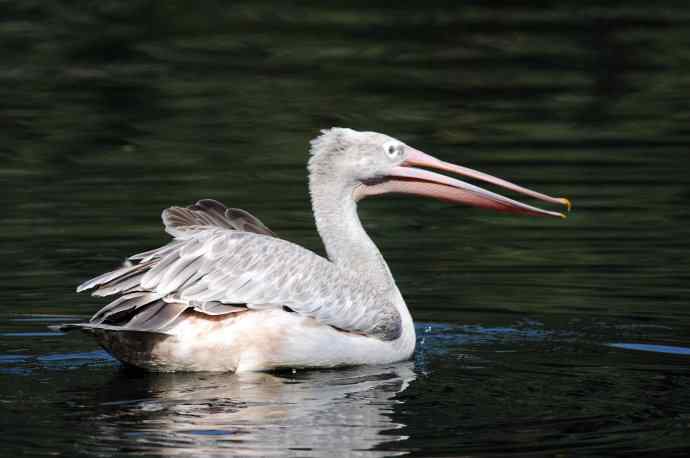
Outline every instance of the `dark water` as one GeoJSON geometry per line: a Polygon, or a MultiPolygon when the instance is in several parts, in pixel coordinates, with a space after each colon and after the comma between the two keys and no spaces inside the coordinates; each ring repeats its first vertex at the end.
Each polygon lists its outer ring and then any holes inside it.
{"type": "Polygon", "coordinates": [[[685,2],[622,2],[614,8],[581,1],[576,6],[492,7],[483,2],[403,2],[394,10],[359,1],[346,6],[252,3],[24,2],[5,4],[0,26],[0,179],[2,183],[0,229],[0,426],[3,455],[296,456],[686,456],[690,451],[690,151],[690,9],[685,2]],[[74,292],[76,284],[121,262],[126,255],[165,243],[158,216],[163,207],[209,197],[252,211],[283,237],[320,251],[307,199],[304,167],[308,140],[330,125],[385,132],[442,158],[507,178],[547,193],[572,197],[576,209],[566,222],[500,215],[423,200],[393,197],[364,203],[360,214],[391,267],[418,323],[418,350],[413,361],[388,367],[237,376],[204,374],[146,375],[127,373],[87,337],[49,332],[47,324],[88,318],[103,302],[74,292]]]}

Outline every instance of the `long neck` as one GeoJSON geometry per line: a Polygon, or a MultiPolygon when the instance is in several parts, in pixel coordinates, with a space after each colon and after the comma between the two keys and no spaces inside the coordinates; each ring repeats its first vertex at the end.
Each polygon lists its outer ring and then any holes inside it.
{"type": "Polygon", "coordinates": [[[334,263],[342,267],[356,272],[364,277],[382,291],[397,290],[393,277],[381,253],[365,231],[357,214],[357,204],[353,197],[353,188],[343,184],[326,179],[311,178],[310,183],[313,210],[315,217],[317,229],[324,243],[329,259],[334,263]]]}
{"type": "Polygon", "coordinates": [[[401,355],[410,355],[415,347],[416,336],[412,317],[385,261],[379,250],[364,230],[357,213],[357,204],[353,195],[354,187],[317,173],[310,173],[310,191],[317,228],[325,246],[329,259],[338,266],[353,271],[375,287],[395,304],[402,321],[402,334],[393,344],[401,355]]]}

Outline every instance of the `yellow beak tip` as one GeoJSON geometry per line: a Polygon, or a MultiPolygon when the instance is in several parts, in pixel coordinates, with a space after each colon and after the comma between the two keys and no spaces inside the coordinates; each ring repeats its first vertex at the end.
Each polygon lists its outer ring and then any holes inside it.
{"type": "Polygon", "coordinates": [[[570,212],[572,208],[572,204],[570,200],[566,198],[563,197],[558,199],[567,207],[567,212],[570,212]]]}

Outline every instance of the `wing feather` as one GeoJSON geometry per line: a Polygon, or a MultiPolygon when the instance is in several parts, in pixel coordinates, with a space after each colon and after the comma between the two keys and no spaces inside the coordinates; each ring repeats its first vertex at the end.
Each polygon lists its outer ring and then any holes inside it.
{"type": "Polygon", "coordinates": [[[276,235],[257,218],[244,210],[226,207],[221,203],[212,199],[204,199],[188,207],[171,207],[163,211],[162,216],[166,232],[175,237],[183,237],[190,231],[194,231],[199,227],[210,226],[246,232],[256,233],[271,236],[276,235]]]}
{"type": "Polygon", "coordinates": [[[127,259],[134,261],[143,260],[141,261],[149,260],[153,258],[158,258],[162,257],[171,252],[177,249],[182,243],[182,241],[173,241],[168,244],[161,247],[132,255],[127,259]]]}
{"type": "Polygon", "coordinates": [[[129,257],[138,264],[106,273],[80,285],[78,291],[95,288],[94,295],[123,295],[93,315],[92,322],[107,324],[120,324],[128,329],[159,330],[168,325],[184,311],[190,308],[211,315],[235,313],[249,309],[284,308],[341,329],[365,334],[385,340],[397,339],[401,331],[401,321],[397,310],[386,292],[376,290],[366,280],[299,246],[278,238],[259,220],[243,210],[227,208],[216,200],[204,199],[187,208],[172,207],[164,211],[162,216],[166,231],[176,238],[167,245],[129,257]]]}
{"type": "Polygon", "coordinates": [[[160,299],[160,295],[149,292],[142,293],[135,293],[125,294],[101,309],[91,318],[90,322],[100,324],[113,319],[124,312],[133,311],[137,309],[160,299]]]}
{"type": "Polygon", "coordinates": [[[153,331],[163,329],[172,322],[189,307],[187,304],[175,303],[170,303],[160,300],[151,304],[142,312],[135,315],[125,326],[126,328],[143,331],[153,331]]]}
{"type": "MultiPolygon", "coordinates": [[[[287,307],[296,312],[341,329],[367,334],[386,340],[396,339],[400,333],[400,318],[397,311],[386,295],[374,289],[362,279],[310,251],[284,240],[257,234],[212,227],[190,233],[172,252],[168,252],[161,258],[153,258],[147,272],[141,277],[141,288],[161,296],[172,295],[185,304],[197,303],[246,304],[247,308],[287,307]],[[214,250],[206,249],[211,245],[217,250],[222,248],[223,255],[215,259],[214,250]]],[[[116,288],[110,288],[108,292],[115,292],[116,288]]]]}

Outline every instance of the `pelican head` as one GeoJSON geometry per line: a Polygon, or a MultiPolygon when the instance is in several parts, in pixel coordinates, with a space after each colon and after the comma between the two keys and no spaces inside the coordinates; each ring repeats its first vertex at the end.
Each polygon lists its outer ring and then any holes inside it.
{"type": "Polygon", "coordinates": [[[346,128],[333,128],[322,131],[322,135],[311,141],[312,156],[309,162],[310,180],[338,182],[351,191],[355,200],[388,193],[412,194],[432,197],[440,200],[507,212],[541,216],[566,217],[563,213],[546,210],[525,204],[459,179],[446,176],[426,169],[434,169],[481,181],[547,202],[564,205],[570,211],[571,205],[569,199],[552,197],[517,185],[502,179],[465,167],[442,161],[387,135],[374,132],[361,132],[346,128]]]}

